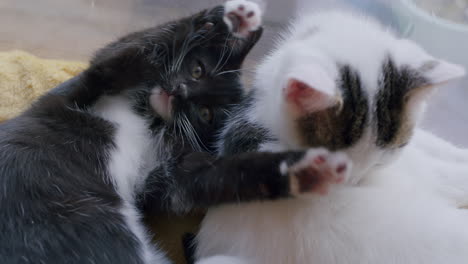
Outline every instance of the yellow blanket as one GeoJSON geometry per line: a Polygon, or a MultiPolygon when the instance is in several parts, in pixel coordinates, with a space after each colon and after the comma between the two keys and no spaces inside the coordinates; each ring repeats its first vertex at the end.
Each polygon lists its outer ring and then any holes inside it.
{"type": "MultiPolygon", "coordinates": [[[[63,82],[78,74],[87,67],[87,63],[72,61],[50,60],[42,59],[22,51],[13,51],[9,52],[0,52],[0,123],[17,115],[26,109],[34,99],[63,82]]],[[[155,242],[159,244],[168,254],[171,259],[177,263],[185,263],[182,252],[181,237],[185,232],[194,232],[201,219],[201,215],[197,215],[188,217],[179,217],[166,215],[151,219],[147,219],[148,224],[153,233],[157,234],[155,242]]]]}
{"type": "Polygon", "coordinates": [[[0,52],[0,122],[15,116],[27,108],[33,100],[45,92],[81,72],[87,67],[87,63],[79,62],[41,59],[22,51],[12,51],[10,52],[0,52]]]}

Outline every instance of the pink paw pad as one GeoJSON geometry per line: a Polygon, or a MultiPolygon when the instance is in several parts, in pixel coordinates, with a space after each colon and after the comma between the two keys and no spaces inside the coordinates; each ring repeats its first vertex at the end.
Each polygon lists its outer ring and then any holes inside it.
{"type": "Polygon", "coordinates": [[[304,157],[289,168],[289,173],[293,175],[295,184],[295,187],[299,193],[305,193],[314,192],[325,196],[329,190],[330,184],[338,184],[342,183],[346,180],[349,169],[351,166],[351,162],[347,156],[343,153],[329,152],[324,149],[313,149],[308,151],[304,157]]]}
{"type": "Polygon", "coordinates": [[[259,6],[255,3],[250,1],[244,0],[230,0],[225,3],[225,10],[224,21],[228,26],[235,36],[242,37],[247,37],[249,33],[256,30],[260,27],[261,21],[261,17],[262,13],[259,6]]]}

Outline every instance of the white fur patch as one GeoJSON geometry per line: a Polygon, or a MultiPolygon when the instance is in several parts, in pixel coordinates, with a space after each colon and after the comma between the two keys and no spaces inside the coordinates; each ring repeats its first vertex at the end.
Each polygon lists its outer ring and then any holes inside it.
{"type": "Polygon", "coordinates": [[[121,96],[114,96],[110,97],[104,97],[98,101],[93,110],[95,114],[114,124],[116,129],[114,140],[115,148],[110,150],[109,157],[108,172],[119,196],[123,199],[123,205],[120,212],[123,216],[128,227],[141,243],[141,255],[145,263],[169,263],[162,253],[158,253],[151,243],[141,222],[141,218],[134,206],[136,191],[141,188],[148,174],[150,169],[157,165],[157,157],[153,149],[153,142],[149,133],[148,127],[144,120],[133,112],[128,100],[121,96]]]}
{"type": "Polygon", "coordinates": [[[99,116],[113,123],[116,128],[114,140],[116,147],[109,152],[110,160],[108,167],[109,173],[116,187],[117,192],[125,200],[132,203],[135,195],[136,188],[142,184],[152,166],[156,166],[156,161],[152,146],[152,140],[145,120],[134,113],[130,105],[128,100],[120,96],[115,96],[101,98],[94,108],[94,112],[99,116]]]}

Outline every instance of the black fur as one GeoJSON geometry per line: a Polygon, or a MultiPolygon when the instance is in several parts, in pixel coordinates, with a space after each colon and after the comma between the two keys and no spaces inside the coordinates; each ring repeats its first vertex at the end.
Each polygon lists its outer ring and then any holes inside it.
{"type": "MultiPolygon", "coordinates": [[[[404,136],[409,139],[409,135],[402,135],[401,130],[405,121],[405,108],[409,99],[409,93],[416,89],[430,84],[419,72],[408,67],[398,68],[389,56],[382,67],[383,76],[379,79],[379,91],[375,99],[375,103],[377,130],[377,145],[381,147],[388,147],[399,137],[404,136]]],[[[401,142],[397,147],[403,147],[407,142],[401,142]]]]}
{"type": "MultiPolygon", "coordinates": [[[[104,95],[120,94],[133,101],[134,110],[151,124],[150,129],[155,133],[166,127],[165,143],[171,146],[167,159],[176,160],[191,152],[197,145],[206,146],[205,150],[210,150],[215,140],[215,132],[221,125],[231,104],[237,103],[243,95],[236,72],[218,75],[223,71],[239,69],[244,58],[261,35],[261,30],[252,34],[246,41],[233,38],[222,21],[223,7],[218,7],[184,19],[129,35],[109,45],[96,54],[89,68],[80,75],[40,98],[32,107],[18,117],[0,125],[0,263],[145,263],[139,252],[142,243],[130,230],[119,211],[124,202],[118,194],[107,170],[110,149],[115,148],[114,135],[117,127],[93,114],[93,105],[104,95]],[[168,122],[156,114],[147,102],[150,90],[157,85],[174,96],[174,118],[168,122]],[[170,130],[181,115],[186,115],[194,131],[200,136],[190,145],[187,135],[170,130]],[[206,76],[197,81],[187,78],[187,69],[194,60],[200,60],[207,69],[206,76]],[[201,107],[209,107],[214,116],[211,122],[203,122],[197,110],[201,107]],[[168,71],[169,67],[183,54],[179,69],[168,71]],[[183,93],[177,89],[182,81],[187,83],[188,93],[183,93]],[[206,29],[207,22],[213,23],[214,27],[206,29]],[[213,71],[219,61],[219,70],[213,71]]],[[[214,182],[213,178],[205,184],[203,177],[194,182],[190,175],[173,180],[166,174],[162,177],[151,178],[157,182],[162,182],[164,187],[155,191],[161,201],[155,204],[163,206],[171,199],[189,203],[162,207],[178,211],[192,207],[201,207],[221,202],[236,201],[238,197],[236,192],[226,193],[223,197],[210,194],[223,188],[222,175],[214,182]],[[187,184],[180,189],[177,184],[187,184]]],[[[234,179],[226,180],[225,184],[234,183],[232,191],[242,187],[257,188],[258,184],[247,186],[243,183],[256,183],[253,178],[245,182],[239,175],[239,183],[234,179]]],[[[259,178],[260,183],[272,184],[275,192],[282,192],[276,185],[259,178]]],[[[250,198],[256,195],[253,190],[250,198]]]]}
{"type": "Polygon", "coordinates": [[[177,160],[169,172],[163,169],[153,170],[154,175],[150,176],[146,185],[152,192],[147,193],[145,198],[152,201],[149,205],[164,208],[168,207],[175,211],[183,209],[187,210],[194,209],[203,209],[223,203],[242,202],[290,197],[290,175],[284,174],[280,171],[280,164],[285,161],[288,166],[295,163],[305,156],[303,151],[278,153],[258,152],[243,153],[238,155],[222,157],[217,157],[205,152],[195,152],[186,155],[177,160]],[[160,199],[160,197],[168,193],[178,193],[172,197],[178,199],[160,199]],[[162,177],[168,180],[161,181],[162,177]]]}
{"type": "Polygon", "coordinates": [[[227,126],[229,129],[225,128],[221,136],[221,143],[218,150],[218,155],[232,155],[247,152],[252,152],[257,151],[262,143],[270,142],[274,140],[267,129],[258,124],[253,123],[248,121],[247,117],[245,115],[245,110],[252,108],[255,91],[251,91],[240,104],[239,106],[233,109],[232,114],[227,121],[227,126]]]}
{"type": "Polygon", "coordinates": [[[194,264],[195,262],[196,242],[196,235],[195,235],[191,233],[187,233],[183,235],[182,240],[182,245],[184,250],[184,254],[186,261],[187,264],[194,264]]]}

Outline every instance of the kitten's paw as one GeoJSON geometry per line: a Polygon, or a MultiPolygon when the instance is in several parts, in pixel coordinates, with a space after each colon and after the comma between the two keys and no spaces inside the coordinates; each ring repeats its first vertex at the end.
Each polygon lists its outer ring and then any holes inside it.
{"type": "Polygon", "coordinates": [[[291,193],[296,196],[305,193],[315,192],[324,195],[328,193],[328,188],[330,184],[336,184],[344,182],[347,178],[352,166],[351,160],[344,153],[336,152],[330,152],[321,148],[308,150],[303,158],[295,163],[289,166],[285,163],[282,163],[281,172],[290,176],[290,183],[291,193]]]}
{"type": "Polygon", "coordinates": [[[256,30],[260,27],[262,18],[262,12],[258,4],[250,1],[244,0],[230,0],[225,3],[225,12],[223,20],[228,26],[235,36],[240,37],[247,37],[249,33],[256,30]]]}

